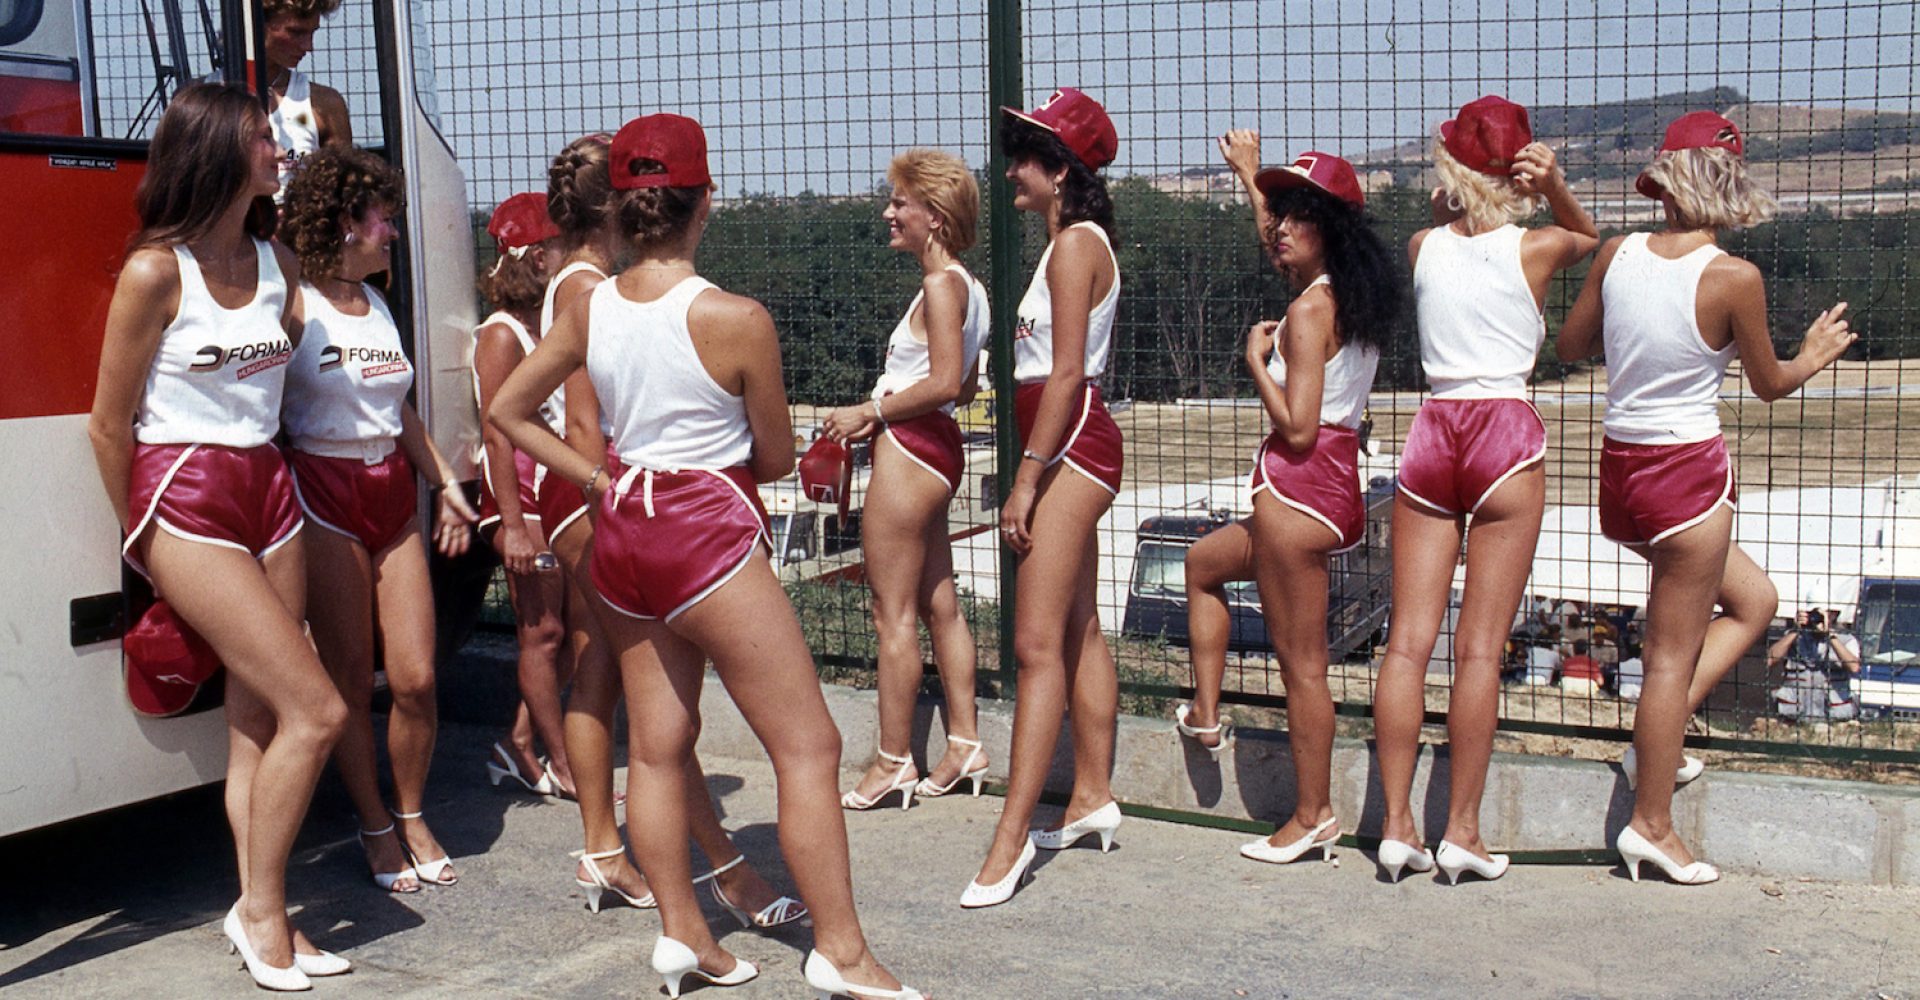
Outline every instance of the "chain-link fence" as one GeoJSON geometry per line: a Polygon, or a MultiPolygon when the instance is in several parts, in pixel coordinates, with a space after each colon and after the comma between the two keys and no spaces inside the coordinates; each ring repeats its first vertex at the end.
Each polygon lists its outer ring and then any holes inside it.
{"type": "MultiPolygon", "coordinates": [[[[915,144],[948,147],[989,175],[992,80],[1027,107],[1061,84],[1087,89],[1110,109],[1123,140],[1112,183],[1124,290],[1107,390],[1126,438],[1126,482],[1101,528],[1100,612],[1137,709],[1189,682],[1181,556],[1204,524],[1248,513],[1247,472],[1267,424],[1240,359],[1247,325],[1281,313],[1292,292],[1262,259],[1244,198],[1214,143],[1230,127],[1260,129],[1268,164],[1313,147],[1354,160],[1382,235],[1398,246],[1426,222],[1434,126],[1477,95],[1496,92],[1522,102],[1606,234],[1651,225],[1655,209],[1631,185],[1674,115],[1705,106],[1728,113],[1749,135],[1751,170],[1783,203],[1778,220],[1724,240],[1766,275],[1776,342],[1788,353],[1817,311],[1845,299],[1862,342],[1797,396],[1766,406],[1731,372],[1721,407],[1741,495],[1736,537],[1779,584],[1782,614],[1829,608],[1861,644],[1862,673],[1819,669],[1821,689],[1859,720],[1783,719],[1778,698],[1794,686],[1755,649],[1710,701],[1695,742],[1830,748],[1845,755],[1913,758],[1920,730],[1902,715],[1920,707],[1920,627],[1920,466],[1897,445],[1901,429],[1920,426],[1920,401],[1903,382],[1920,347],[1920,285],[1916,285],[1915,4],[1707,6],[1632,3],[1603,15],[1570,3],[1417,2],[942,3],[910,14],[886,3],[663,3],[638,12],[427,0],[421,7],[438,59],[442,128],[466,167],[479,214],[513,191],[543,188],[546,160],[569,139],[651,110],[680,110],[707,125],[721,197],[703,250],[702,269],[722,285],[764,300],[780,325],[798,430],[809,432],[827,407],[860,399],[880,369],[884,338],[918,284],[913,262],[884,248],[884,167],[894,152],[915,144]]],[[[1594,506],[1605,371],[1554,363],[1549,340],[1532,392],[1549,430],[1546,525],[1515,634],[1501,716],[1508,728],[1623,739],[1632,724],[1631,649],[1643,625],[1646,565],[1600,536],[1594,506]],[[1582,637],[1610,680],[1579,696],[1557,685],[1553,659],[1582,637]]],[[[1388,525],[1395,457],[1424,390],[1411,318],[1384,357],[1369,410],[1372,519],[1365,546],[1335,564],[1332,607],[1333,691],[1349,715],[1367,712],[1391,588],[1388,525]]],[[[780,529],[778,559],[823,666],[859,670],[874,655],[854,523],[842,530],[786,483],[766,491],[780,529]]],[[[951,510],[957,573],[981,639],[983,683],[1010,691],[998,599],[1007,570],[993,532],[994,414],[991,394],[961,414],[970,436],[968,485],[951,510]]],[[[1285,706],[1251,585],[1236,590],[1227,700],[1254,707],[1285,706]]],[[[1001,219],[997,239],[967,257],[978,276],[1026,282],[1044,238],[1031,221],[1001,219]]],[[[1556,280],[1546,302],[1550,339],[1584,277],[1584,265],[1556,280]]],[[[1447,707],[1449,643],[1444,633],[1429,676],[1429,709],[1447,707]]],[[[328,24],[320,56],[344,33],[328,24]]]]}

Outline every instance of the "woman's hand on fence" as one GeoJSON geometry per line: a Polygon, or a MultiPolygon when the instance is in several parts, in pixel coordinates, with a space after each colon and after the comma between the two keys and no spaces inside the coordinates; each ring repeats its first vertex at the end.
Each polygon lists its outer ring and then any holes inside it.
{"type": "Polygon", "coordinates": [[[1260,168],[1260,139],[1257,131],[1250,129],[1233,129],[1218,137],[1217,144],[1226,162],[1243,183],[1251,185],[1253,178],[1260,168]]]}
{"type": "Polygon", "coordinates": [[[864,440],[873,436],[880,425],[874,408],[871,403],[852,406],[840,407],[830,411],[824,423],[824,431],[829,438],[841,442],[864,440]]]}
{"type": "Polygon", "coordinates": [[[1031,549],[1032,542],[1029,530],[1030,519],[1037,492],[1033,486],[1016,483],[1002,506],[1001,531],[1003,541],[1017,553],[1024,555],[1031,549]]]}
{"type": "Polygon", "coordinates": [[[1808,376],[1824,369],[1838,359],[1858,338],[1858,334],[1850,330],[1848,321],[1841,317],[1849,304],[1841,301],[1819,315],[1809,327],[1795,358],[1809,366],[1808,376]]]}

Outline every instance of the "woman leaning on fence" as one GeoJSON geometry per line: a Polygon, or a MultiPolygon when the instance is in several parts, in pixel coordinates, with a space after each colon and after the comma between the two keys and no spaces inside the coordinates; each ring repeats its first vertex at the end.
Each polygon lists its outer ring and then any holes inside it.
{"type": "Polygon", "coordinates": [[[956,400],[972,393],[989,318],[986,290],[955,257],[974,244],[980,197],[972,173],[958,156],[917,148],[896,156],[887,171],[893,190],[886,210],[890,247],[912,255],[919,265],[922,287],[889,337],[885,370],[867,403],[835,409],[826,418],[826,433],[838,440],[873,440],[873,470],[860,523],[879,649],[880,758],[841,800],[848,809],[870,809],[896,790],[905,809],[915,795],[938,798],[969,779],[977,796],[989,764],[977,733],[974,684],[975,644],[957,598],[947,510],[966,473],[962,436],[953,414],[956,400]],[[915,698],[922,672],[917,624],[923,620],[928,628],[945,695],[946,752],[924,779],[917,774],[910,748],[915,698]]]}
{"type": "Polygon", "coordinates": [[[1815,318],[1791,362],[1777,359],[1768,326],[1763,279],[1755,266],[1718,248],[1719,231],[1758,224],[1771,216],[1774,201],[1745,175],[1742,135],[1731,121],[1712,111],[1685,114],[1670,125],[1659,153],[1637,182],[1639,192],[1662,203],[1665,229],[1613,238],[1602,249],[1558,339],[1557,352],[1565,362],[1585,358],[1604,348],[1609,380],[1600,473],[1599,513],[1602,532],[1652,563],[1643,652],[1644,678],[1626,770],[1635,791],[1634,813],[1615,844],[1635,881],[1647,861],[1678,883],[1714,882],[1719,873],[1712,865],[1695,859],[1672,825],[1671,802],[1676,783],[1700,773],[1682,754],[1686,721],[1740,657],[1758,641],[1777,607],[1777,592],[1760,567],[1731,540],[1736,485],[1717,409],[1727,365],[1738,356],[1757,396],[1769,402],[1790,394],[1840,356],[1855,339],[1838,304],[1815,318]]]}
{"type": "Polygon", "coordinates": [[[1102,402],[1097,383],[1109,360],[1121,281],[1112,245],[1113,205],[1098,173],[1117,154],[1117,133],[1102,106],[1081,92],[1063,87],[1030,114],[1006,108],[1000,134],[1017,209],[1039,215],[1050,240],[1018,309],[1014,334],[1016,410],[1023,453],[1000,518],[1003,540],[1017,554],[1017,599],[1013,609],[1018,680],[1007,797],[988,855],[960,901],[963,907],[993,906],[1012,897],[1039,847],[1056,851],[1093,835],[1106,850],[1122,818],[1110,788],[1118,694],[1114,661],[1099,625],[1096,591],[1098,545],[1095,528],[1119,489],[1123,458],[1120,431],[1102,402]],[[1074,786],[1060,829],[1028,830],[1052,760],[1063,713],[1071,717],[1074,752],[1074,786]]]}
{"type": "Polygon", "coordinates": [[[1454,882],[1464,871],[1495,879],[1506,871],[1507,857],[1490,853],[1481,838],[1479,816],[1497,720],[1501,660],[1530,570],[1544,512],[1545,427],[1527,397],[1527,382],[1546,332],[1542,304],[1551,277],[1586,257],[1597,243],[1597,229],[1569,188],[1550,147],[1533,141],[1525,109],[1494,95],[1471,102],[1442,127],[1433,155],[1441,186],[1434,194],[1435,226],[1414,234],[1409,245],[1423,368],[1433,391],[1410,426],[1401,458],[1392,527],[1393,587],[1388,651],[1379,672],[1375,700],[1377,744],[1386,813],[1382,834],[1382,863],[1400,860],[1419,872],[1438,864],[1454,882]],[[1464,590],[1453,638],[1454,669],[1448,721],[1451,774],[1447,828],[1435,854],[1425,851],[1410,807],[1429,660],[1447,611],[1463,537],[1468,537],[1464,590]],[[1531,229],[1518,226],[1545,200],[1555,224],[1531,229]]]}

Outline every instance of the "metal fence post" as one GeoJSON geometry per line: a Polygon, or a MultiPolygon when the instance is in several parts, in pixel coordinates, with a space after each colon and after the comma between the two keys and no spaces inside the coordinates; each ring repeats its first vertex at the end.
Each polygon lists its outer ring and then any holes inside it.
{"type": "MultiPolygon", "coordinates": [[[[1021,261],[1022,225],[1013,206],[1012,188],[1005,176],[1006,160],[994,138],[1000,106],[1023,106],[1022,50],[1019,0],[988,0],[988,15],[989,124],[988,197],[990,270],[992,281],[992,345],[991,358],[997,462],[997,497],[1003,502],[1009,492],[1021,457],[1014,403],[1013,327],[1015,311],[1021,295],[1021,261]]],[[[1015,555],[1003,540],[1000,548],[998,633],[999,647],[999,672],[1003,697],[1011,694],[1015,680],[1014,628],[1013,611],[1016,602],[1015,555]]]]}

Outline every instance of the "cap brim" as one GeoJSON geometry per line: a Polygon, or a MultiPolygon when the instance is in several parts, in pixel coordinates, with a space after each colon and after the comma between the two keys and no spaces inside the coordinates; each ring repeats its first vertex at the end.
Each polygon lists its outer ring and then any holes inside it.
{"type": "Polygon", "coordinates": [[[1008,106],[1002,106],[1000,110],[1004,113],[1022,121],[1026,122],[1054,134],[1058,135],[1058,129],[1046,123],[1019,109],[1008,106]]]}
{"type": "Polygon", "coordinates": [[[1268,168],[1257,173],[1254,180],[1255,187],[1264,192],[1295,187],[1309,187],[1325,191],[1325,189],[1302,172],[1290,166],[1268,168]]]}
{"type": "Polygon", "coordinates": [[[1664,193],[1663,188],[1646,173],[1642,172],[1636,179],[1635,188],[1641,195],[1649,199],[1657,201],[1661,200],[1664,193]]]}
{"type": "Polygon", "coordinates": [[[146,717],[163,718],[178,715],[192,704],[201,686],[155,678],[130,663],[123,667],[125,687],[130,705],[136,713],[146,717]]]}

